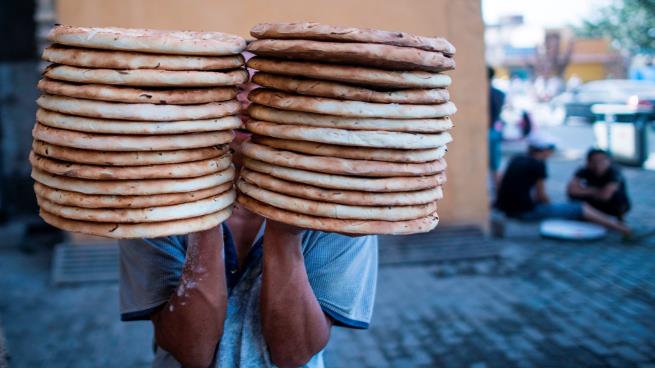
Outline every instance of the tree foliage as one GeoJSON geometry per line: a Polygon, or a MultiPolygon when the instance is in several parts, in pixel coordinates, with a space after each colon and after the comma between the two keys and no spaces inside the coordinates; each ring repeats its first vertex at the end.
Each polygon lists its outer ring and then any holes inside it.
{"type": "Polygon", "coordinates": [[[579,36],[586,37],[610,37],[618,47],[633,54],[642,53],[655,54],[655,0],[614,0],[608,5],[598,9],[596,14],[589,20],[585,21],[576,31],[579,36]]]}

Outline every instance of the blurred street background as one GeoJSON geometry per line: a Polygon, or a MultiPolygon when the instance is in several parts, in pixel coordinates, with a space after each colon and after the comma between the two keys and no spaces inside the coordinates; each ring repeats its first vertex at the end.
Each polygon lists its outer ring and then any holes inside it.
{"type": "MultiPolygon", "coordinates": [[[[494,197],[492,177],[478,187],[488,189],[488,199],[479,205],[485,221],[449,223],[422,237],[381,237],[378,294],[372,327],[365,332],[335,328],[326,355],[326,367],[655,367],[655,237],[627,246],[616,233],[591,241],[566,241],[541,237],[539,223],[525,223],[505,218],[489,209],[494,197]],[[492,236],[493,221],[500,222],[504,230],[501,238],[492,236]]],[[[625,219],[628,224],[645,229],[655,224],[655,0],[610,0],[529,2],[516,0],[466,1],[468,8],[485,22],[484,40],[486,64],[495,71],[491,83],[506,96],[496,128],[502,134],[500,172],[513,155],[524,153],[531,134],[547,135],[557,143],[557,151],[550,161],[547,189],[553,201],[567,201],[566,185],[592,146],[610,150],[626,180],[633,207],[625,219]],[[611,106],[611,112],[593,112],[593,105],[611,106]]],[[[47,29],[58,20],[56,3],[50,0],[6,1],[0,2],[0,34],[11,47],[0,48],[0,348],[0,367],[149,367],[152,357],[152,330],[149,322],[119,322],[117,274],[117,249],[111,243],[74,237],[55,231],[38,219],[27,159],[38,92],[35,87],[40,75],[38,57],[47,29]]],[[[486,137],[489,121],[457,121],[459,125],[473,124],[486,137]]],[[[486,149],[461,155],[487,162],[486,149]]],[[[475,65],[477,85],[485,86],[481,62],[475,65]]],[[[455,143],[471,138],[468,131],[454,131],[455,143]]],[[[454,172],[454,182],[467,180],[462,171],[454,172]]],[[[453,197],[459,186],[451,185],[445,195],[453,197]]],[[[464,114],[473,107],[457,105],[464,114]]],[[[469,45],[456,43],[459,52],[469,45]]]]}

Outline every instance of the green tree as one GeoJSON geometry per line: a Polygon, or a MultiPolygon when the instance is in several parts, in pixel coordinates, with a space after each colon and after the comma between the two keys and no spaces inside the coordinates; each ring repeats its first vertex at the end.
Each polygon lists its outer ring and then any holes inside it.
{"type": "Polygon", "coordinates": [[[610,4],[599,9],[596,14],[575,30],[578,35],[584,37],[610,37],[618,47],[633,54],[644,53],[655,54],[655,0],[614,0],[610,4]]]}

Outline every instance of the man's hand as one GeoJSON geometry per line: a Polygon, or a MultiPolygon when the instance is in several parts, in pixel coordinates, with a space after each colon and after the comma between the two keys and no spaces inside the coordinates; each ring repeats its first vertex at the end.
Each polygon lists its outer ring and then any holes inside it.
{"type": "Polygon", "coordinates": [[[295,367],[303,365],[326,346],[330,333],[331,321],[322,311],[308,281],[301,245],[304,229],[270,220],[267,221],[263,242],[264,248],[263,283],[261,297],[261,305],[263,333],[269,349],[272,362],[279,367],[295,367]]]}
{"type": "Polygon", "coordinates": [[[185,367],[206,367],[211,364],[218,344],[222,336],[227,302],[227,291],[225,275],[224,249],[222,228],[219,224],[216,228],[187,235],[187,250],[184,268],[178,287],[166,304],[151,316],[155,331],[155,339],[158,345],[169,352],[185,367]]]}

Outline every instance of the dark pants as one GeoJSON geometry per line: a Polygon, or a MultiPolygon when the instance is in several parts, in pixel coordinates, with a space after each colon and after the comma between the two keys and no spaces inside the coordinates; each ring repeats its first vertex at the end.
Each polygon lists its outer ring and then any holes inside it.
{"type": "Polygon", "coordinates": [[[621,220],[623,220],[624,215],[630,210],[630,204],[629,200],[625,194],[617,191],[610,199],[606,201],[590,198],[570,196],[571,199],[584,202],[596,209],[608,215],[613,216],[621,220]]]}

